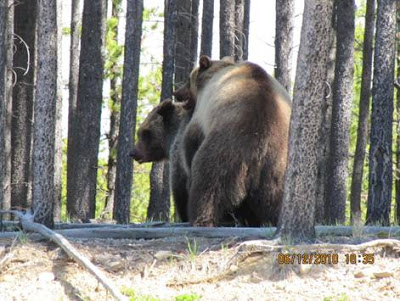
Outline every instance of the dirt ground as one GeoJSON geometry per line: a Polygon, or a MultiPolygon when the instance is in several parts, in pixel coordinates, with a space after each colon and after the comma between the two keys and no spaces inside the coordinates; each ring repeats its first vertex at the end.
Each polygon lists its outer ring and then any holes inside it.
{"type": "MultiPolygon", "coordinates": [[[[71,239],[70,242],[96,265],[132,300],[318,300],[328,301],[339,300],[400,300],[400,262],[399,253],[381,249],[367,251],[373,255],[374,263],[346,263],[346,254],[338,253],[338,264],[299,264],[295,262],[288,264],[279,264],[277,253],[253,255],[236,266],[232,266],[228,270],[228,262],[235,254],[239,241],[233,239],[213,239],[177,237],[152,240],[71,239]],[[214,277],[223,271],[225,276],[214,277]]],[[[12,239],[0,239],[0,301],[17,300],[44,301],[51,300],[114,300],[94,277],[73,261],[55,244],[44,240],[35,242],[25,236],[13,243],[12,239]]],[[[356,254],[357,258],[361,258],[363,254],[356,254]]]]}

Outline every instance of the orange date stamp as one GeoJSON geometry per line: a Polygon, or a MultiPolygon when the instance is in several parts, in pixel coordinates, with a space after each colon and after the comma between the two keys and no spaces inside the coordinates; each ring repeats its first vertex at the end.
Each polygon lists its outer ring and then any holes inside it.
{"type": "Polygon", "coordinates": [[[374,264],[375,260],[374,254],[368,253],[359,254],[353,253],[342,254],[334,253],[279,253],[277,258],[278,264],[286,265],[291,264],[313,264],[317,265],[322,264],[338,264],[342,262],[346,264],[354,264],[352,265],[361,264],[374,264]]]}

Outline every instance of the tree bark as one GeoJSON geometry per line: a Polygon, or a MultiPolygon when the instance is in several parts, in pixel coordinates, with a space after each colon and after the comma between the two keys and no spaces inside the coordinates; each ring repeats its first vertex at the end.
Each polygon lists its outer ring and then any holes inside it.
{"type": "Polygon", "coordinates": [[[321,100],[324,96],[326,73],[326,67],[329,55],[329,47],[332,12],[332,2],[328,0],[306,0],[304,9],[303,22],[294,91],[294,96],[290,129],[288,164],[286,176],[282,208],[278,224],[277,237],[294,241],[313,239],[315,235],[314,225],[315,219],[315,208],[316,186],[318,159],[320,155],[320,124],[322,117],[322,104],[321,100]]]}
{"type": "Polygon", "coordinates": [[[61,55],[57,55],[57,94],[55,122],[55,150],[54,173],[54,202],[53,211],[54,221],[57,222],[61,221],[62,192],[62,174],[63,154],[62,150],[63,146],[62,127],[62,55],[61,57],[62,49],[62,32],[61,28],[62,24],[62,5],[61,1],[57,1],[57,22],[58,26],[57,31],[57,53],[61,55]]]}
{"type": "MultiPolygon", "coordinates": [[[[167,162],[161,162],[157,163],[153,163],[150,178],[150,198],[147,213],[147,219],[168,220],[169,216],[170,201],[169,182],[169,170],[167,162]]],[[[164,22],[164,39],[163,50],[162,81],[161,101],[171,97],[172,93],[174,66],[174,51],[175,39],[176,13],[177,4],[176,0],[168,0],[165,5],[164,22]]]]}
{"type": "Polygon", "coordinates": [[[397,92],[397,99],[396,108],[397,116],[396,129],[397,133],[396,142],[396,153],[395,186],[395,193],[396,205],[395,222],[400,225],[400,88],[399,84],[400,76],[400,36],[399,32],[400,24],[400,2],[397,2],[396,6],[397,10],[397,14],[396,18],[397,28],[396,36],[397,46],[396,50],[397,60],[397,78],[396,82],[397,92]]]}
{"type": "Polygon", "coordinates": [[[74,146],[69,152],[67,186],[67,212],[72,220],[79,220],[87,222],[94,217],[95,209],[96,186],[97,176],[97,162],[99,147],[100,130],[102,97],[103,73],[104,57],[103,59],[102,50],[104,46],[105,32],[106,4],[106,0],[96,1],[84,0],[84,6],[82,24],[81,52],[80,59],[78,89],[76,113],[76,127],[73,127],[74,132],[70,137],[74,146]]]}
{"type": "Polygon", "coordinates": [[[235,53],[235,0],[220,0],[220,58],[228,56],[234,57],[235,53]]]}
{"type": "Polygon", "coordinates": [[[69,96],[68,119],[68,132],[67,153],[67,212],[69,212],[72,205],[71,200],[68,196],[71,195],[70,189],[74,189],[71,180],[74,176],[75,170],[74,166],[76,158],[73,158],[77,152],[76,147],[77,124],[77,99],[79,75],[80,42],[80,31],[82,14],[81,9],[81,0],[71,0],[71,34],[69,74],[69,96]]]}
{"type": "Polygon", "coordinates": [[[317,192],[316,197],[316,205],[315,218],[317,224],[323,224],[325,217],[325,206],[327,197],[328,175],[328,162],[330,150],[330,136],[331,128],[332,110],[333,96],[332,89],[334,81],[336,54],[336,11],[334,7],[333,11],[331,32],[330,35],[330,51],[327,65],[327,69],[325,93],[324,97],[322,99],[322,119],[320,127],[320,139],[321,151],[318,164],[317,192]]]}
{"type": "Polygon", "coordinates": [[[143,0],[136,1],[134,0],[127,0],[127,17],[125,37],[124,71],[123,74],[123,86],[121,104],[121,121],[119,127],[119,131],[117,152],[116,185],[114,204],[113,218],[119,223],[129,223],[130,219],[130,207],[133,172],[133,162],[129,155],[134,145],[134,137],[136,121],[139,73],[142,26],[143,0]]]}
{"type": "Polygon", "coordinates": [[[185,0],[177,0],[177,17],[175,33],[175,60],[174,83],[177,88],[181,87],[187,80],[191,71],[194,67],[197,60],[198,34],[198,16],[199,0],[193,0],[189,1],[185,0]]]}
{"type": "Polygon", "coordinates": [[[361,197],[364,168],[364,163],[367,144],[369,119],[371,89],[372,71],[373,48],[373,44],[375,25],[375,0],[367,0],[363,48],[363,59],[361,88],[359,106],[359,114],[357,134],[356,150],[355,151],[350,200],[351,206],[351,220],[352,222],[361,217],[361,197]]]}
{"type": "MultiPolygon", "coordinates": [[[[5,165],[4,167],[5,159],[4,153],[5,147],[5,140],[4,138],[6,129],[5,124],[6,109],[5,104],[7,97],[7,79],[6,81],[7,73],[7,43],[10,40],[7,38],[8,6],[7,2],[4,4],[0,4],[0,36],[5,37],[0,40],[0,209],[5,209],[7,210],[11,208],[5,208],[4,195],[4,177],[5,165]]],[[[2,220],[1,216],[0,218],[1,222],[2,220]]]]}
{"type": "Polygon", "coordinates": [[[366,224],[381,223],[385,225],[390,225],[390,212],[392,192],[392,133],[394,89],[393,81],[394,77],[395,48],[396,4],[396,0],[381,0],[378,2],[375,46],[374,69],[372,97],[372,111],[369,160],[369,188],[366,224]]]}
{"type": "Polygon", "coordinates": [[[200,55],[206,55],[210,57],[211,57],[212,53],[212,41],[213,31],[214,9],[214,0],[203,0],[202,22],[201,41],[200,55]]]}
{"type": "Polygon", "coordinates": [[[175,41],[175,68],[174,75],[175,87],[179,87],[183,85],[187,80],[192,69],[194,65],[194,61],[192,61],[191,49],[191,43],[192,39],[191,35],[192,31],[192,0],[177,0],[177,15],[176,20],[175,41]]]}
{"type": "Polygon", "coordinates": [[[290,94],[291,88],[291,77],[292,55],[293,43],[294,21],[294,0],[276,0],[276,11],[275,44],[275,77],[290,94]]]}
{"type": "Polygon", "coordinates": [[[325,212],[325,219],[328,224],[345,223],[345,211],[347,195],[346,183],[348,176],[348,164],[350,136],[351,112],[353,97],[354,50],[355,19],[355,4],[354,0],[336,0],[337,14],[337,38],[335,76],[333,88],[333,98],[332,115],[330,137],[330,153],[328,161],[328,175],[329,183],[327,186],[327,200],[325,212]]]}
{"type": "MultiPolygon", "coordinates": [[[[110,102],[109,106],[110,112],[110,128],[107,136],[109,153],[108,157],[107,172],[107,192],[103,214],[102,214],[104,218],[111,218],[114,205],[115,193],[117,146],[120,123],[120,114],[121,96],[118,90],[121,75],[120,71],[121,67],[118,59],[115,57],[110,57],[111,61],[110,72],[112,76],[110,78],[110,102]]],[[[108,28],[107,31],[112,31],[111,35],[107,34],[108,37],[111,36],[114,43],[118,44],[118,30],[119,16],[118,14],[121,8],[121,1],[112,1],[112,7],[111,18],[114,18],[118,20],[117,25],[113,28],[108,28]]],[[[107,46],[107,50],[109,50],[107,46]]],[[[112,56],[112,54],[108,54],[112,56]]]]}
{"type": "MultiPolygon", "coordinates": [[[[8,0],[5,5],[6,13],[6,32],[4,40],[6,45],[6,72],[4,98],[4,112],[2,146],[2,166],[3,170],[1,182],[1,189],[3,189],[3,196],[1,206],[4,209],[11,209],[11,127],[12,105],[12,88],[14,77],[12,72],[14,48],[13,40],[14,26],[14,0],[8,0]]],[[[7,219],[9,218],[6,214],[4,217],[7,219]]]]}
{"type": "Polygon", "coordinates": [[[12,207],[27,208],[31,207],[31,150],[32,138],[33,116],[34,75],[36,32],[36,12],[37,6],[36,1],[26,1],[14,7],[14,31],[16,35],[14,38],[15,51],[13,61],[13,68],[17,77],[17,82],[13,89],[11,139],[11,147],[12,151],[11,158],[11,203],[12,207]]]}
{"type": "Polygon", "coordinates": [[[34,111],[35,117],[34,127],[33,148],[33,207],[35,214],[35,222],[43,224],[50,228],[54,226],[53,214],[54,190],[55,125],[57,78],[57,14],[56,2],[52,0],[40,0],[38,8],[38,39],[37,78],[34,111]]]}
{"type": "Polygon", "coordinates": [[[198,51],[199,29],[199,0],[192,0],[191,21],[192,24],[191,29],[190,53],[191,68],[193,69],[197,61],[198,55],[198,51]]]}

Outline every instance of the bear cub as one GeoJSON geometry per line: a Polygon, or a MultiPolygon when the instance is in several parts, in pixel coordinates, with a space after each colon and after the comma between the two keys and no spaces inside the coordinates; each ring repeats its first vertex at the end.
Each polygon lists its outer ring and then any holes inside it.
{"type": "Polygon", "coordinates": [[[138,129],[138,140],[130,156],[139,163],[160,161],[169,159],[170,168],[170,185],[175,203],[175,207],[179,217],[182,222],[188,222],[187,205],[188,200],[187,183],[187,176],[182,164],[181,155],[183,133],[191,117],[193,110],[189,109],[186,102],[180,96],[176,96],[183,102],[175,103],[169,99],[164,100],[151,111],[138,129]]]}

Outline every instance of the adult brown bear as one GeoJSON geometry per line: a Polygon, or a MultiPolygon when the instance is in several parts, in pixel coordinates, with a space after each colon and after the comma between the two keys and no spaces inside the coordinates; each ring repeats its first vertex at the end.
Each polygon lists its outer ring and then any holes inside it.
{"type": "Polygon", "coordinates": [[[199,61],[199,66],[193,70],[190,76],[190,89],[192,96],[196,101],[194,112],[185,130],[183,139],[186,171],[189,177],[189,196],[188,213],[191,224],[199,226],[216,226],[225,221],[229,215],[243,224],[250,226],[258,226],[267,224],[276,225],[280,210],[287,159],[288,137],[291,106],[290,98],[284,88],[258,65],[248,62],[235,63],[227,61],[214,61],[203,55],[199,61]]]}
{"type": "Polygon", "coordinates": [[[182,143],[183,133],[191,117],[193,110],[189,109],[186,102],[180,103],[175,103],[168,99],[163,101],[150,112],[138,130],[138,140],[131,155],[139,163],[169,160],[170,166],[170,185],[174,200],[176,210],[182,222],[188,222],[187,205],[188,201],[187,180],[187,175],[182,164],[182,143]]]}

